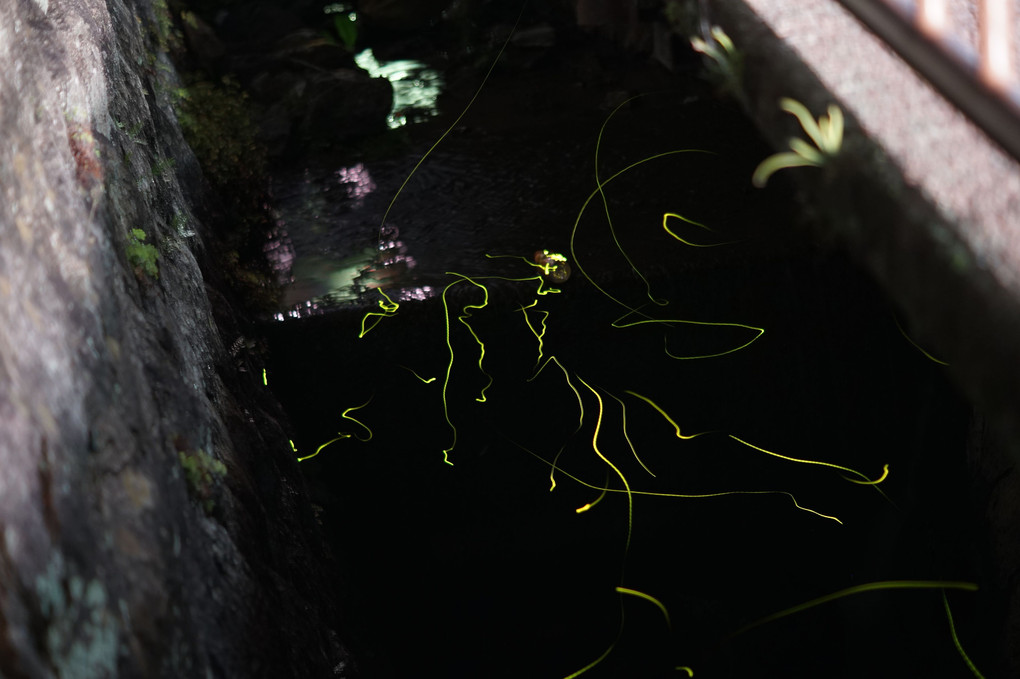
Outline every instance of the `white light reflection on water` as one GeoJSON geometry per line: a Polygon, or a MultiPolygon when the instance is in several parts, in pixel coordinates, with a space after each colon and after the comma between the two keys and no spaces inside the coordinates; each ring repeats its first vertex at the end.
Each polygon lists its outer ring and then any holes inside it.
{"type": "Polygon", "coordinates": [[[420,61],[405,59],[383,62],[377,60],[369,47],[355,56],[356,63],[373,77],[385,77],[392,84],[394,92],[393,108],[387,119],[388,126],[392,129],[398,128],[408,123],[438,115],[437,102],[443,82],[441,74],[420,61]]]}
{"type": "MultiPolygon", "coordinates": [[[[424,300],[436,294],[434,286],[415,281],[414,271],[417,265],[394,224],[383,227],[376,244],[369,246],[356,233],[370,234],[371,226],[357,223],[365,216],[351,218],[351,211],[357,211],[376,187],[367,169],[360,163],[350,167],[342,167],[326,175],[329,183],[345,192],[339,211],[304,200],[297,202],[298,213],[289,215],[286,208],[279,214],[265,246],[265,253],[283,288],[282,306],[284,310],[274,314],[275,319],[281,321],[324,314],[353,303],[373,303],[375,290],[385,291],[393,301],[399,302],[424,300]],[[289,230],[314,228],[322,221],[324,239],[317,237],[311,240],[311,247],[301,247],[301,238],[292,238],[289,230]],[[358,249],[356,244],[360,239],[362,246],[358,249]]],[[[329,188],[321,186],[321,191],[328,192],[329,188]]]]}

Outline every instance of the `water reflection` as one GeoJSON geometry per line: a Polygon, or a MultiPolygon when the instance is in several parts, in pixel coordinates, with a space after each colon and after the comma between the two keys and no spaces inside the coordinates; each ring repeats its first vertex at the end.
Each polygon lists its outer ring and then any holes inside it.
{"type": "Polygon", "coordinates": [[[266,243],[265,251],[283,291],[282,310],[274,316],[279,320],[322,314],[341,305],[359,302],[366,293],[373,290],[384,290],[397,302],[427,299],[435,294],[433,286],[415,284],[413,273],[419,263],[410,255],[397,227],[388,224],[375,238],[374,220],[368,220],[361,212],[365,202],[376,190],[376,184],[367,168],[361,162],[349,167],[340,167],[321,179],[307,169],[303,180],[280,201],[275,226],[266,243]]]}
{"type": "MultiPolygon", "coordinates": [[[[274,316],[279,320],[326,313],[337,306],[359,302],[368,290],[384,290],[396,301],[423,300],[435,295],[435,286],[416,281],[415,270],[419,262],[409,254],[397,227],[388,226],[378,233],[378,184],[363,162],[321,173],[306,168],[301,181],[285,184],[278,194],[276,223],[264,250],[283,289],[282,312],[274,316]]],[[[374,77],[386,77],[394,88],[394,103],[387,123],[391,129],[438,115],[437,101],[443,82],[441,75],[421,62],[407,59],[380,62],[369,48],[355,56],[357,63],[374,77]]],[[[387,195],[392,195],[393,187],[386,187],[387,195]]]]}
{"type": "Polygon", "coordinates": [[[369,47],[355,56],[356,63],[373,77],[383,77],[391,82],[394,93],[393,107],[387,120],[389,127],[393,129],[438,115],[437,100],[444,82],[441,74],[420,61],[405,59],[383,62],[378,61],[369,47]]]}
{"type": "Polygon", "coordinates": [[[351,167],[341,167],[334,173],[338,183],[346,189],[348,198],[352,201],[351,208],[361,208],[365,198],[377,188],[367,168],[360,162],[351,167]]]}

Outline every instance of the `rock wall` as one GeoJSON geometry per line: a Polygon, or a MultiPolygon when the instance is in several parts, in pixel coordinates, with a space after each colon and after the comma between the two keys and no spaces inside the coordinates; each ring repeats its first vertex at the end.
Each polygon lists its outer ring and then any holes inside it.
{"type": "Polygon", "coordinates": [[[181,85],[167,54],[173,24],[164,0],[14,0],[0,4],[0,490],[0,677],[355,676],[336,611],[330,563],[273,401],[264,393],[258,360],[230,303],[208,280],[220,268],[211,255],[216,241],[201,214],[214,214],[195,158],[182,137],[172,105],[181,85]]]}

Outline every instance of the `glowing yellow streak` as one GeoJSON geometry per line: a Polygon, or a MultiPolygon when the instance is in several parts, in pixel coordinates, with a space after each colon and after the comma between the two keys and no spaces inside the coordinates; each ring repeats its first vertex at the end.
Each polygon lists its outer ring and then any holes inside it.
{"type": "MultiPolygon", "coordinates": [[[[362,422],[348,415],[351,412],[365,407],[371,402],[372,396],[363,404],[347,408],[342,412],[341,417],[355,423],[367,431],[367,437],[363,438],[350,433],[338,433],[337,437],[332,439],[321,445],[312,454],[298,458],[298,462],[313,458],[319,454],[324,448],[337,441],[354,437],[363,442],[369,441],[373,436],[372,430],[362,422]]],[[[294,453],[298,452],[294,443],[291,439],[289,442],[294,453]]]]}
{"type": "MultiPolygon", "coordinates": [[[[611,653],[619,639],[620,633],[618,633],[617,637],[603,653],[589,664],[563,678],[564,679],[574,679],[592,669],[604,660],[611,653]]],[[[622,620],[621,625],[620,632],[622,632],[622,620]]]]}
{"type": "Polygon", "coordinates": [[[650,405],[675,428],[676,436],[683,440],[689,440],[711,432],[703,432],[691,435],[686,435],[682,434],[681,429],[677,423],[657,404],[649,398],[631,390],[624,390],[624,393],[629,394],[644,401],[650,405]]]}
{"type": "Polygon", "coordinates": [[[672,354],[668,349],[668,341],[664,336],[664,351],[668,357],[677,360],[694,360],[712,358],[723,356],[739,351],[747,347],[758,339],[764,333],[764,329],[746,325],[733,323],[709,323],[689,321],[679,321],[683,322],[701,325],[711,325],[720,326],[727,325],[747,328],[757,330],[758,334],[753,338],[747,342],[739,346],[723,352],[693,356],[681,356],[672,354]]]}
{"type": "Polygon", "coordinates": [[[527,326],[529,330],[536,338],[538,345],[538,356],[535,365],[536,369],[540,364],[544,354],[544,335],[547,329],[546,322],[550,312],[543,310],[538,311],[543,315],[540,322],[541,326],[541,330],[536,330],[532,324],[527,312],[527,310],[537,306],[538,301],[537,299],[527,306],[522,305],[517,311],[520,311],[523,315],[527,326]]]}
{"type": "Polygon", "coordinates": [[[656,476],[645,464],[638,455],[627,433],[626,407],[623,401],[611,393],[607,392],[607,394],[620,403],[621,407],[622,430],[624,438],[633,455],[638,462],[652,477],[656,476]]]}
{"type": "Polygon", "coordinates": [[[861,485],[877,485],[887,478],[889,471],[889,465],[885,464],[883,467],[883,472],[880,477],[873,481],[865,480],[857,480],[848,478],[844,476],[842,477],[849,482],[861,485]]]}
{"type": "MultiPolygon", "coordinates": [[[[772,490],[753,490],[723,491],[708,493],[689,494],[660,492],[637,490],[631,489],[630,494],[635,495],[654,497],[685,499],[702,499],[736,495],[783,495],[789,498],[797,509],[810,513],[822,518],[834,521],[842,525],[842,521],[837,517],[820,512],[800,505],[794,495],[788,491],[772,490]]],[[[561,474],[577,483],[590,489],[618,493],[625,491],[589,483],[571,474],[562,468],[558,468],[561,474]]],[[[553,463],[516,442],[514,444],[543,463],[551,467],[553,463]]]]}
{"type": "MultiPolygon", "coordinates": [[[[852,474],[859,477],[864,480],[862,485],[876,485],[885,479],[888,474],[888,465],[885,464],[883,474],[876,480],[871,480],[862,473],[850,468],[836,464],[822,461],[796,458],[770,451],[745,441],[731,434],[727,434],[728,437],[748,447],[758,451],[778,458],[797,463],[821,466],[835,469],[852,474]]],[[[854,480],[843,477],[847,481],[855,482],[854,480]]]]}
{"type": "Polygon", "coordinates": [[[575,513],[579,514],[583,513],[596,506],[606,495],[608,491],[608,473],[607,478],[599,496],[594,502],[587,503],[581,507],[576,509],[575,513]]]}
{"type": "Polygon", "coordinates": [[[967,666],[977,679],[984,679],[983,675],[976,667],[964,650],[956,632],[952,615],[944,588],[941,593],[952,639],[957,650],[967,666]]]}
{"type": "MultiPolygon", "coordinates": [[[[472,280],[502,280],[512,282],[516,282],[537,281],[539,284],[535,294],[542,296],[549,294],[557,294],[562,292],[559,288],[546,287],[547,280],[541,275],[517,278],[502,276],[490,275],[488,276],[472,276],[472,280]]],[[[490,259],[501,258],[509,258],[522,259],[531,266],[545,270],[547,267],[533,263],[522,257],[507,255],[490,255],[486,254],[485,256],[490,259]]]]}
{"type": "Polygon", "coordinates": [[[450,418],[448,405],[447,392],[454,361],[454,353],[451,341],[449,314],[449,308],[446,296],[451,287],[461,281],[457,280],[450,283],[444,288],[441,298],[444,309],[445,339],[449,354],[449,358],[442,386],[441,397],[445,419],[452,432],[452,440],[448,448],[443,450],[444,463],[454,466],[449,459],[449,453],[455,448],[458,436],[456,427],[450,418]]]}
{"type": "Polygon", "coordinates": [[[688,677],[694,677],[694,672],[690,667],[684,666],[678,666],[673,669],[678,671],[682,671],[687,673],[688,677]]]}
{"type": "MultiPolygon", "coordinates": [[[[529,266],[540,270],[542,280],[557,270],[558,264],[539,263],[522,256],[516,255],[493,255],[485,253],[486,258],[493,259],[501,258],[518,259],[522,261],[529,266]]],[[[544,255],[547,260],[559,263],[567,263],[568,259],[564,255],[547,250],[543,250],[544,255]]],[[[560,289],[550,289],[546,292],[552,292],[559,293],[560,289]]],[[[526,279],[507,279],[510,280],[531,280],[531,278],[526,279]]],[[[537,294],[546,294],[544,291],[537,294]]]]}
{"type": "Polygon", "coordinates": [[[699,227],[708,231],[713,231],[710,227],[694,220],[685,217],[676,213],[664,213],[662,221],[663,229],[671,236],[682,243],[689,246],[702,248],[715,247],[723,245],[731,244],[735,241],[718,242],[720,243],[699,244],[691,242],[679,236],[670,229],[667,224],[670,217],[675,218],[689,224],[699,227]]]}
{"type": "Polygon", "coordinates": [[[550,465],[550,472],[549,477],[551,482],[550,491],[551,492],[556,488],[556,482],[554,475],[557,468],[558,459],[566,449],[566,444],[564,444],[555,455],[551,464],[550,465]]]}
{"type": "Polygon", "coordinates": [[[670,617],[668,611],[664,605],[656,598],[643,592],[629,588],[617,586],[616,591],[621,594],[626,594],[647,600],[657,606],[662,612],[665,618],[668,627],[671,631],[672,627],[670,617]]]}
{"type": "Polygon", "coordinates": [[[659,306],[667,305],[667,300],[654,298],[651,292],[650,282],[638,269],[620,243],[613,226],[608,199],[604,191],[604,186],[599,177],[599,156],[603,135],[610,120],[622,107],[635,99],[646,95],[640,94],[629,98],[613,109],[603,122],[597,138],[594,159],[596,187],[602,201],[607,223],[613,241],[617,249],[635,274],[639,277],[646,287],[646,295],[651,302],[659,306]]]}
{"type": "Polygon", "coordinates": [[[380,312],[367,312],[363,317],[361,323],[361,330],[358,337],[362,338],[380,322],[384,318],[394,316],[399,308],[399,303],[395,302],[381,289],[377,288],[378,291],[386,300],[379,300],[378,304],[382,311],[380,312]],[[369,318],[374,318],[370,325],[365,326],[369,318]]]}
{"type": "Polygon", "coordinates": [[[843,589],[767,616],[737,630],[731,637],[737,636],[757,627],[834,600],[851,595],[870,591],[890,589],[958,589],[970,591],[975,591],[979,588],[975,583],[956,581],[919,581],[908,580],[904,581],[882,581],[867,583],[843,589]]]}
{"type": "Polygon", "coordinates": [[[613,327],[624,328],[647,324],[679,324],[705,326],[733,327],[755,331],[755,336],[743,344],[731,349],[717,353],[693,356],[678,356],[669,352],[666,339],[664,336],[664,351],[668,357],[678,360],[693,360],[718,357],[737,352],[749,346],[760,338],[766,332],[763,328],[746,324],[730,322],[713,322],[678,319],[652,319],[647,317],[643,320],[634,321],[625,323],[621,322],[629,313],[613,322],[613,327]]]}
{"type": "MultiPolygon", "coordinates": [[[[730,438],[746,446],[763,453],[792,462],[828,467],[852,474],[863,480],[852,479],[841,475],[847,481],[861,485],[869,485],[876,486],[887,478],[889,465],[884,465],[882,474],[876,479],[872,480],[860,472],[853,469],[832,463],[814,460],[795,458],[767,450],[743,440],[732,434],[725,434],[730,438]]],[[[688,440],[711,432],[703,432],[691,435],[683,435],[679,426],[662,408],[649,398],[630,390],[625,390],[626,393],[645,401],[664,417],[675,429],[677,438],[688,440]]]]}
{"type": "MultiPolygon", "coordinates": [[[[624,562],[628,553],[632,534],[633,512],[633,500],[630,490],[630,486],[622,472],[606,458],[604,454],[599,450],[597,440],[601,428],[603,412],[603,405],[601,397],[594,389],[578,376],[578,380],[594,394],[599,406],[599,410],[592,441],[593,450],[620,478],[624,486],[628,502],[628,522],[624,553],[624,562]]],[[[601,662],[612,650],[615,646],[623,627],[622,608],[621,611],[621,624],[615,641],[594,661],[577,672],[568,675],[567,679],[581,675],[601,662]]],[[[594,504],[590,503],[578,509],[576,513],[582,513],[588,510],[594,504]]],[[[606,486],[603,490],[603,495],[609,490],[606,486]]]]}
{"type": "Polygon", "coordinates": [[[577,269],[593,286],[597,290],[610,300],[631,312],[649,318],[646,314],[642,313],[618,299],[596,283],[581,265],[576,252],[576,235],[582,217],[590,202],[601,192],[603,187],[627,172],[648,162],[669,156],[684,153],[702,153],[715,155],[710,151],[695,149],[681,149],[661,153],[650,156],[635,162],[618,171],[603,181],[599,182],[596,189],[589,195],[583,204],[576,218],[572,229],[569,243],[570,247],[570,255],[577,269]]]}
{"type": "Polygon", "coordinates": [[[433,144],[416,164],[400,186],[387,207],[380,224],[380,230],[385,225],[387,217],[397,199],[411,178],[422,164],[457,125],[475,101],[481,92],[510,41],[516,29],[524,10],[523,5],[515,23],[503,44],[471,99],[453,122],[433,144]]]}
{"type": "MultiPolygon", "coordinates": [[[[565,256],[559,253],[550,252],[549,250],[543,250],[543,257],[546,263],[530,262],[531,265],[540,269],[543,276],[549,276],[556,272],[561,265],[566,265],[568,260],[565,256]],[[556,262],[551,264],[547,262],[556,262]]],[[[566,275],[569,276],[569,270],[566,275]]]]}
{"type": "Polygon", "coordinates": [[[937,364],[944,366],[949,366],[950,364],[935,357],[928,352],[919,345],[908,335],[899,322],[894,313],[893,318],[895,323],[899,331],[907,341],[926,357],[937,364]]]}
{"type": "MultiPolygon", "coordinates": [[[[529,382],[535,379],[550,362],[554,363],[560,368],[564,375],[567,385],[574,393],[578,403],[580,412],[578,426],[574,433],[576,434],[583,427],[584,415],[584,408],[583,401],[578,390],[574,386],[571,382],[568,372],[555,356],[551,356],[535,373],[532,377],[527,380],[529,382]]],[[[557,467],[556,463],[566,447],[562,446],[552,462],[550,471],[551,491],[556,487],[556,482],[554,476],[557,467]]]]}
{"type": "Polygon", "coordinates": [[[449,275],[459,277],[444,288],[441,297],[444,310],[445,340],[449,355],[449,359],[444,377],[441,396],[445,419],[452,432],[452,440],[450,445],[442,451],[445,464],[454,465],[449,459],[449,454],[455,448],[458,437],[457,429],[450,418],[447,394],[454,361],[454,354],[451,338],[450,312],[447,298],[447,294],[454,285],[463,281],[469,282],[482,290],[484,297],[481,305],[466,305],[462,310],[464,315],[457,318],[466,327],[479,345],[480,349],[479,368],[489,379],[489,383],[483,388],[477,400],[484,402],[484,392],[492,382],[492,378],[484,370],[482,363],[484,356],[484,345],[466,320],[470,315],[469,308],[480,309],[488,304],[488,289],[471,278],[455,272],[445,272],[449,275]]]}
{"type": "Polygon", "coordinates": [[[262,377],[264,386],[268,386],[267,372],[266,368],[262,368],[262,377]]]}
{"type": "Polygon", "coordinates": [[[624,559],[628,553],[632,534],[633,512],[633,499],[628,481],[619,469],[599,450],[597,440],[601,429],[603,413],[603,402],[598,392],[589,385],[581,378],[577,376],[578,380],[594,394],[597,400],[599,409],[592,440],[592,446],[594,451],[620,478],[623,484],[627,496],[628,510],[628,520],[627,533],[624,551],[624,559]]]}
{"type": "Polygon", "coordinates": [[[349,416],[348,413],[366,407],[371,401],[372,397],[370,397],[364,404],[348,408],[342,412],[341,417],[349,420],[357,424],[366,430],[367,434],[366,439],[359,436],[355,437],[362,442],[366,442],[372,439],[373,433],[369,427],[355,418],[349,416]]]}
{"type": "Polygon", "coordinates": [[[400,367],[402,367],[412,373],[417,379],[426,384],[429,384],[433,382],[438,378],[432,377],[427,379],[420,376],[417,372],[410,368],[406,366],[401,365],[400,367]]]}
{"type": "Polygon", "coordinates": [[[479,304],[473,305],[469,304],[462,307],[462,315],[458,316],[458,321],[464,325],[479,346],[480,352],[478,363],[479,370],[488,378],[487,384],[481,389],[479,397],[476,397],[476,401],[485,403],[485,391],[493,384],[493,378],[484,369],[483,364],[485,353],[485,346],[474,330],[467,321],[471,316],[470,309],[480,310],[487,306],[489,298],[488,289],[472,278],[455,272],[445,272],[449,275],[457,276],[466,281],[479,288],[483,291],[483,301],[479,304]]]}
{"type": "MultiPolygon", "coordinates": [[[[350,438],[352,434],[340,434],[339,436],[326,442],[318,447],[315,452],[307,456],[297,458],[297,462],[301,462],[310,459],[318,455],[322,449],[339,440],[350,438]]],[[[293,442],[291,444],[293,448],[293,442]]],[[[297,452],[295,448],[294,452],[297,452]]]]}

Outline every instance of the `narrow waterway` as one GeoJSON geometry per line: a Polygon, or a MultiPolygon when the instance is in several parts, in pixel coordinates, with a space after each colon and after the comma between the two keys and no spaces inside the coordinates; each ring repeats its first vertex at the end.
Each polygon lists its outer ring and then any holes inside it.
{"type": "MultiPolygon", "coordinates": [[[[485,69],[454,69],[438,116],[404,128],[399,152],[312,161],[277,179],[280,275],[294,279],[280,312],[265,328],[272,348],[267,381],[289,410],[295,443],[337,554],[349,621],[365,677],[564,677],[610,652],[586,677],[667,677],[688,666],[700,676],[940,676],[959,659],[945,630],[939,592],[872,592],[731,637],[742,625],[821,595],[875,580],[974,578],[978,566],[963,548],[971,518],[952,481],[961,468],[967,410],[939,370],[903,338],[892,310],[871,282],[840,255],[805,243],[780,178],[768,192],[750,187],[750,172],[768,152],[738,109],[701,82],[575,35],[535,53],[511,52],[458,123],[485,69]],[[571,275],[558,283],[532,265],[541,250],[564,255],[571,275]],[[881,488],[847,482],[879,478],[886,463],[891,471],[881,488]],[[415,165],[448,127],[451,131],[412,175],[415,165]]],[[[974,623],[966,599],[952,595],[959,622],[974,623]]]]}

